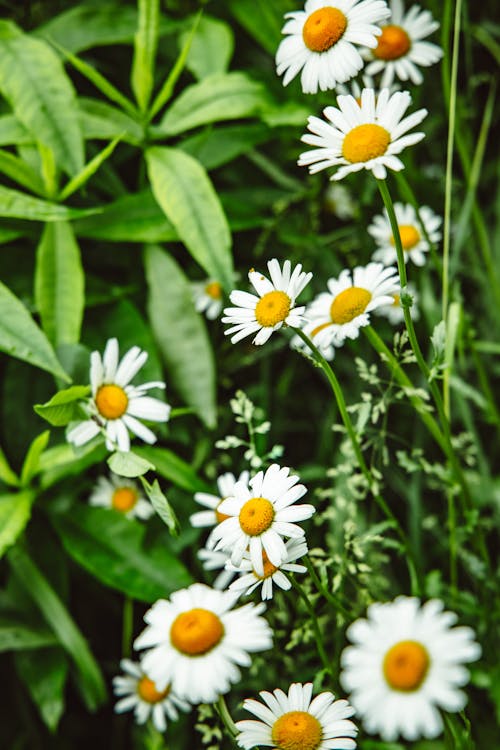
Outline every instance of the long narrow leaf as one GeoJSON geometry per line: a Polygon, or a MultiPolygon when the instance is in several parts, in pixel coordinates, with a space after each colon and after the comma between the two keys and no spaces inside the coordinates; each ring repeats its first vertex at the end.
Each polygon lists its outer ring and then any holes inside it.
{"type": "Polygon", "coordinates": [[[25,219],[31,221],[58,222],[91,215],[102,212],[100,208],[86,209],[78,209],[66,207],[37,198],[31,196],[16,190],[0,186],[0,216],[8,218],[14,218],[25,219]]]}
{"type": "Polygon", "coordinates": [[[159,30],[160,10],[159,0],[138,0],[138,28],[134,38],[134,54],[131,77],[131,84],[138,104],[141,111],[146,111],[154,84],[154,72],[159,30]]]}
{"type": "Polygon", "coordinates": [[[0,172],[2,172],[8,177],[29,190],[40,195],[44,195],[45,189],[43,184],[36,172],[32,169],[30,165],[15,155],[5,151],[0,151],[0,172]]]}
{"type": "Polygon", "coordinates": [[[2,557],[7,549],[13,545],[26,526],[31,516],[31,509],[34,498],[34,494],[30,491],[26,490],[14,494],[4,495],[0,497],[0,557],[2,557]]]}
{"type": "Polygon", "coordinates": [[[59,197],[59,201],[63,202],[86,183],[97,171],[102,164],[110,157],[117,145],[123,137],[123,133],[120,133],[103,149],[89,162],[85,166],[80,173],[70,180],[61,192],[59,197]]]}

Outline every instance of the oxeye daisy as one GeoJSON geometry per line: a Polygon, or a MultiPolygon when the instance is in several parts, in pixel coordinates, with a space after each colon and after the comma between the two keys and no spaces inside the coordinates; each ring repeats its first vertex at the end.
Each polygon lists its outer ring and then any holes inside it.
{"type": "MultiPolygon", "coordinates": [[[[429,243],[422,230],[421,222],[432,244],[438,242],[441,238],[440,227],[443,220],[427,206],[419,207],[419,218],[412,204],[395,203],[394,207],[404,254],[405,263],[410,259],[416,266],[423,266],[426,261],[426,254],[429,250],[429,243]]],[[[394,237],[387,212],[384,208],[384,213],[374,217],[372,222],[367,229],[379,247],[373,255],[373,259],[381,261],[385,265],[396,263],[397,259],[394,237]]]]}
{"type": "Polygon", "coordinates": [[[391,0],[391,16],[387,25],[382,25],[382,33],[378,38],[376,48],[366,51],[365,57],[371,61],[366,68],[367,74],[374,75],[383,72],[381,83],[382,88],[391,85],[395,77],[403,81],[409,80],[418,85],[422,83],[423,77],[418,66],[427,67],[439,61],[443,54],[442,49],[435,44],[422,40],[433,32],[439,27],[439,23],[434,20],[430,12],[415,5],[410,8],[405,15],[402,0],[391,0]]]}
{"type": "Polygon", "coordinates": [[[315,511],[314,505],[294,505],[308,490],[301,484],[297,484],[299,477],[295,475],[290,475],[290,468],[273,464],[264,472],[260,471],[247,483],[237,482],[233,491],[233,497],[226,499],[219,507],[220,512],[229,517],[218,525],[211,534],[211,543],[217,549],[231,550],[231,561],[233,565],[240,566],[245,550],[249,548],[249,554],[254,570],[260,575],[264,574],[263,552],[265,552],[270,563],[278,568],[286,559],[286,547],[282,537],[299,538],[304,536],[304,530],[296,523],[311,517],[315,511]]]}
{"type": "Polygon", "coordinates": [[[204,569],[210,571],[217,570],[221,571],[214,580],[213,584],[213,588],[221,590],[227,589],[229,584],[236,575],[235,569],[227,569],[226,564],[230,558],[230,552],[212,550],[203,548],[197,551],[197,556],[202,563],[204,569]]]}
{"type": "Polygon", "coordinates": [[[279,567],[272,564],[264,552],[263,557],[263,573],[259,574],[254,568],[248,552],[244,553],[241,563],[238,567],[228,564],[229,571],[241,574],[229,587],[230,590],[244,594],[250,594],[261,585],[261,596],[262,600],[272,599],[273,593],[273,584],[284,590],[289,590],[292,585],[285,572],[300,573],[305,573],[308,568],[295,562],[306,554],[308,550],[307,543],[304,538],[289,540],[286,544],[286,554],[284,560],[279,567]]]}
{"type": "Polygon", "coordinates": [[[386,19],[390,12],[384,0],[307,0],[303,11],[292,12],[285,15],[287,20],[281,32],[287,37],[281,42],[276,55],[277,75],[284,74],[283,82],[285,86],[301,71],[301,83],[303,92],[315,94],[319,89],[323,91],[334,88],[337,83],[343,83],[356,75],[364,63],[356,45],[372,48],[376,47],[377,37],[381,32],[378,23],[386,19]]]}
{"type": "Polygon", "coordinates": [[[307,309],[308,326],[313,326],[313,341],[323,353],[330,346],[341,346],[346,338],[354,339],[359,336],[359,329],[370,324],[370,312],[382,306],[394,303],[393,295],[401,288],[395,267],[386,268],[380,263],[370,263],[365,267],[356,267],[353,271],[343,270],[337,280],[333,278],[327,281],[328,292],[320,293],[312,302],[307,309]]]}
{"type": "MultiPolygon", "coordinates": [[[[321,317],[315,318],[311,321],[307,320],[307,307],[306,310],[306,321],[302,326],[302,330],[319,350],[324,358],[329,361],[333,360],[335,356],[335,347],[330,338],[323,335],[319,335],[325,328],[331,326],[331,320],[321,317]]],[[[302,352],[311,357],[312,353],[310,348],[299,335],[295,335],[290,342],[291,347],[302,352]]]]}
{"type": "Polygon", "coordinates": [[[257,717],[260,721],[246,720],[237,722],[236,726],[240,733],[236,738],[237,745],[248,750],[257,746],[271,746],[276,750],[353,750],[356,746],[355,738],[359,730],[349,718],[354,714],[354,710],[346,700],[335,700],[335,696],[330,692],[323,692],[312,699],[313,687],[312,683],[292,683],[288,690],[288,694],[277,688],[272,693],[265,691],[260,692],[263,703],[253,699],[246,699],[242,707],[257,717]]]}
{"type": "Polygon", "coordinates": [[[392,602],[372,604],[368,609],[367,618],[355,621],[347,630],[347,636],[354,645],[348,646],[342,653],[341,662],[343,669],[340,680],[344,689],[351,692],[351,701],[368,732],[380,734],[385,741],[394,741],[400,735],[411,741],[420,737],[433,738],[441,733],[443,726],[438,707],[449,712],[461,711],[466,703],[466,696],[460,688],[468,682],[469,674],[462,664],[479,658],[481,649],[474,639],[474,633],[470,627],[451,627],[458,619],[453,612],[443,611],[444,605],[440,600],[431,600],[422,605],[417,598],[400,596],[392,602]]]}
{"type": "Polygon", "coordinates": [[[241,678],[239,666],[249,666],[251,662],[250,653],[266,650],[272,646],[272,630],[261,614],[265,608],[263,604],[256,605],[248,604],[233,610],[237,596],[232,592],[218,591],[200,583],[196,583],[185,589],[173,593],[169,600],[159,600],[147,612],[144,617],[147,627],[133,644],[136,649],[149,648],[141,662],[146,673],[155,683],[159,692],[169,685],[176,695],[193,703],[212,703],[241,678]]]}
{"type": "Polygon", "coordinates": [[[160,732],[164,732],[167,727],[167,718],[173,721],[177,720],[179,715],[178,710],[189,711],[191,707],[189,703],[179,698],[171,691],[169,685],[159,691],[156,685],[144,672],[139,664],[127,659],[122,659],[119,664],[125,674],[117,676],[113,679],[114,694],[122,698],[115,705],[115,713],[122,713],[133,709],[137,724],[143,724],[151,717],[154,726],[160,732]]]}
{"type": "Polygon", "coordinates": [[[258,295],[236,290],[231,293],[229,300],[238,307],[226,308],[221,322],[232,325],[225,331],[225,335],[230,335],[234,344],[249,335],[256,334],[252,343],[262,345],[269,339],[273,332],[285,325],[297,327],[302,321],[303,307],[295,307],[295,300],[313,276],[311,273],[302,272],[300,263],[291,272],[291,262],[285,259],[282,270],[277,260],[273,259],[267,263],[271,281],[253,269],[247,274],[258,295]]]}
{"type": "Polygon", "coordinates": [[[197,492],[194,496],[195,501],[208,509],[195,513],[190,516],[190,521],[193,527],[207,527],[214,526],[226,519],[226,515],[220,513],[218,509],[223,500],[232,495],[234,487],[237,481],[247,483],[249,478],[249,471],[243,471],[237,480],[233,473],[228,472],[218,477],[217,481],[218,495],[214,495],[203,492],[197,492]]]}
{"type": "Polygon", "coordinates": [[[143,419],[155,422],[164,422],[168,420],[171,407],[158,399],[146,395],[147,391],[153,388],[165,388],[164,382],[151,382],[140,385],[131,385],[130,382],[146,362],[148,354],[136,346],[132,347],[119,362],[118,340],[114,338],[107,341],[103,357],[96,351],[92,352],[90,370],[91,397],[82,404],[89,418],[69,428],[67,435],[67,440],[77,446],[84,445],[101,432],[105,437],[107,449],[128,452],[130,448],[129,431],[148,443],[157,442],[154,433],[139,420],[143,419]]]}
{"type": "Polygon", "coordinates": [[[109,479],[105,477],[101,477],[98,479],[95,487],[89,498],[90,505],[103,507],[112,509],[121,513],[130,518],[134,517],[143,520],[149,519],[154,513],[154,509],[150,502],[144,497],[137,484],[131,480],[117,475],[110,475],[109,479]]]}
{"type": "Polygon", "coordinates": [[[330,178],[338,181],[348,174],[363,169],[371,170],[376,178],[385,179],[388,169],[399,171],[405,167],[397,156],[403,149],[424,139],[424,132],[406,134],[409,130],[419,124],[427,114],[427,110],[422,109],[402,119],[411,101],[409,92],[396,91],[391,95],[388,89],[384,88],[376,95],[374,90],[365,88],[362,92],[360,104],[350,95],[337,97],[338,107],[326,107],[323,112],[327,121],[314,116],[308,117],[308,128],[310,132],[303,135],[301,141],[316,147],[299,155],[298,165],[309,167],[310,174],[332,167],[340,167],[330,178]]]}
{"type": "MultiPolygon", "coordinates": [[[[404,321],[404,314],[403,307],[401,303],[401,292],[393,294],[393,301],[390,305],[378,307],[375,313],[388,319],[389,322],[393,325],[398,325],[404,321]]],[[[419,296],[413,284],[409,283],[407,286],[405,291],[412,297],[412,304],[410,308],[410,313],[413,320],[418,320],[419,316],[419,313],[417,305],[419,296]]]]}
{"type": "Polygon", "coordinates": [[[195,308],[199,313],[204,313],[209,320],[214,320],[219,316],[222,310],[223,302],[223,292],[221,284],[217,281],[212,279],[208,279],[203,282],[195,282],[191,284],[195,308]]]}

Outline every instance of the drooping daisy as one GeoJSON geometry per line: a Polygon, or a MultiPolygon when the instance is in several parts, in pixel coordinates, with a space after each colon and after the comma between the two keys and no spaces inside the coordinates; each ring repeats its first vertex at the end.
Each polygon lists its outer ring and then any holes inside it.
{"type": "Polygon", "coordinates": [[[384,0],[307,0],[303,11],[286,13],[287,20],[281,32],[287,37],[281,42],[276,55],[277,75],[284,75],[283,82],[285,86],[301,71],[301,83],[303,92],[312,94],[331,89],[355,76],[365,63],[355,45],[372,48],[376,47],[377,37],[381,32],[378,23],[386,19],[390,12],[384,0]]]}
{"type": "Polygon", "coordinates": [[[210,703],[216,701],[219,695],[228,691],[231,685],[241,678],[239,666],[249,666],[251,659],[249,654],[269,649],[272,644],[272,630],[261,614],[265,609],[264,605],[247,604],[236,609],[232,609],[237,597],[233,592],[218,591],[198,582],[172,594],[169,600],[158,600],[146,613],[144,617],[147,626],[133,644],[136,649],[149,648],[142,660],[142,667],[161,692],[168,684],[176,695],[193,703],[210,703]]]}
{"type": "Polygon", "coordinates": [[[108,339],[103,356],[96,351],[92,352],[90,371],[91,397],[82,404],[89,418],[69,428],[67,435],[67,440],[77,446],[84,445],[101,432],[105,437],[107,450],[130,451],[129,431],[147,443],[157,442],[154,433],[139,420],[143,419],[155,422],[164,422],[168,420],[171,408],[168,404],[145,394],[152,388],[166,388],[163,382],[151,382],[136,386],[129,383],[145,363],[148,357],[147,353],[136,346],[132,347],[119,362],[119,351],[117,338],[108,339]]]}
{"type": "Polygon", "coordinates": [[[167,718],[173,721],[177,720],[179,715],[178,709],[185,712],[190,710],[190,704],[176,696],[167,685],[163,690],[158,690],[156,685],[144,672],[139,664],[127,659],[122,659],[119,664],[125,674],[116,676],[113,680],[114,695],[122,697],[115,705],[115,713],[122,713],[133,709],[137,724],[143,724],[151,717],[153,724],[159,732],[164,732],[167,727],[167,718]]]}
{"type": "Polygon", "coordinates": [[[278,567],[286,560],[286,547],[282,537],[299,538],[304,536],[304,530],[296,523],[310,518],[315,511],[314,505],[294,505],[308,490],[301,484],[297,484],[299,477],[295,475],[290,475],[290,468],[273,464],[264,472],[260,471],[247,483],[237,482],[233,491],[233,497],[226,499],[219,507],[219,511],[229,517],[214,529],[211,536],[216,549],[231,550],[231,563],[239,567],[247,547],[254,570],[260,575],[264,574],[263,552],[265,552],[271,564],[278,567]]]}
{"type": "MultiPolygon", "coordinates": [[[[331,325],[331,321],[326,321],[322,318],[309,321],[307,317],[307,307],[305,315],[307,322],[302,325],[302,330],[319,350],[324,358],[329,361],[333,360],[335,356],[335,347],[330,339],[319,335],[324,328],[331,325]]],[[[300,351],[311,357],[313,356],[310,347],[305,343],[301,337],[295,335],[290,342],[291,347],[300,351]]]]}
{"type": "Polygon", "coordinates": [[[204,511],[200,511],[190,516],[190,521],[193,527],[206,527],[215,526],[227,518],[218,509],[223,500],[232,495],[234,487],[237,481],[247,483],[249,478],[249,471],[243,471],[237,480],[233,473],[228,472],[218,477],[217,481],[218,495],[213,495],[203,492],[197,492],[194,496],[195,501],[209,509],[204,511]]]}
{"type": "Polygon", "coordinates": [[[195,308],[199,313],[204,313],[209,320],[214,320],[219,316],[222,310],[223,302],[223,292],[221,284],[217,281],[212,279],[208,279],[203,282],[196,282],[191,284],[195,308]]]}
{"type": "Polygon", "coordinates": [[[236,738],[238,745],[248,750],[257,746],[271,746],[276,750],[353,750],[356,746],[355,738],[358,730],[350,718],[354,713],[354,708],[345,700],[335,700],[335,696],[330,692],[323,692],[312,699],[313,683],[292,683],[288,690],[288,695],[278,688],[271,693],[265,690],[260,692],[263,703],[253,699],[246,699],[243,704],[243,708],[258,717],[259,721],[245,720],[237,722],[236,726],[240,733],[236,738]]]}
{"type": "Polygon", "coordinates": [[[317,148],[301,153],[298,162],[300,166],[308,166],[310,174],[332,167],[341,167],[331,176],[331,180],[340,180],[348,174],[363,169],[371,170],[377,179],[385,179],[388,169],[399,171],[405,167],[397,156],[403,149],[420,141],[425,135],[421,132],[406,134],[409,130],[419,124],[427,114],[427,110],[422,109],[402,119],[411,101],[409,92],[396,91],[391,95],[388,89],[384,88],[378,94],[372,89],[363,89],[360,105],[353,96],[337,96],[338,108],[329,106],[324,109],[323,114],[328,122],[314,116],[308,117],[308,128],[310,132],[303,135],[300,140],[317,148]]]}
{"type": "Polygon", "coordinates": [[[209,571],[216,570],[221,571],[213,582],[213,588],[220,590],[224,590],[228,588],[229,584],[236,575],[235,569],[230,570],[225,567],[230,558],[230,553],[223,551],[216,551],[204,548],[197,551],[197,556],[201,561],[204,569],[209,571]]]}
{"type": "MultiPolygon", "coordinates": [[[[419,207],[419,217],[411,204],[403,204],[398,202],[394,204],[395,212],[404,253],[405,264],[410,259],[416,266],[423,266],[426,261],[426,255],[430,248],[429,244],[422,230],[421,222],[432,244],[438,242],[441,238],[440,227],[443,220],[427,206],[419,207]]],[[[373,255],[373,259],[381,261],[385,265],[390,265],[397,262],[397,256],[394,237],[386,209],[382,214],[376,215],[367,230],[377,243],[378,248],[373,255]]]]}
{"type": "MultiPolygon", "coordinates": [[[[393,300],[392,304],[382,306],[376,309],[375,313],[388,319],[389,322],[393,325],[398,325],[404,321],[404,314],[403,307],[401,303],[401,291],[393,295],[393,300]]],[[[419,316],[419,311],[417,305],[419,297],[418,293],[414,285],[410,283],[407,284],[406,291],[412,298],[412,304],[410,308],[410,313],[413,320],[418,320],[419,316]]]]}
{"type": "Polygon", "coordinates": [[[257,345],[263,345],[273,333],[284,325],[297,326],[301,324],[304,307],[295,307],[295,300],[312,277],[312,273],[302,272],[300,263],[291,272],[291,263],[286,259],[281,270],[278,260],[274,259],[268,262],[268,268],[271,280],[252,269],[247,276],[257,292],[257,295],[237,290],[231,292],[230,301],[238,307],[226,308],[221,322],[232,325],[225,331],[225,335],[230,335],[233,344],[249,335],[256,334],[252,342],[257,345]]]}
{"type": "Polygon", "coordinates": [[[342,652],[341,662],[343,669],[340,680],[344,689],[351,692],[351,701],[368,732],[380,734],[385,741],[394,741],[400,735],[411,741],[420,737],[433,738],[439,735],[443,726],[438,707],[449,712],[459,711],[465,706],[466,696],[460,688],[468,682],[469,672],[462,664],[479,659],[481,648],[474,640],[474,632],[468,627],[451,627],[458,619],[453,612],[443,612],[444,604],[439,600],[430,600],[421,606],[418,598],[401,596],[392,602],[372,604],[368,609],[367,618],[355,621],[347,630],[347,636],[354,645],[348,647],[342,652]]]}
{"type": "Polygon", "coordinates": [[[143,520],[149,519],[155,512],[153,507],[149,501],[144,497],[136,483],[129,479],[113,474],[109,478],[103,477],[99,477],[95,487],[89,498],[90,505],[114,509],[129,518],[137,518],[143,520]]]}
{"type": "Polygon", "coordinates": [[[439,27],[439,23],[433,20],[431,13],[414,4],[405,15],[402,0],[391,0],[391,16],[387,25],[382,26],[382,32],[377,41],[377,45],[374,49],[366,51],[366,59],[371,60],[365,71],[372,76],[382,72],[381,87],[390,86],[396,77],[403,81],[411,80],[415,85],[422,84],[423,78],[418,66],[427,67],[439,61],[443,54],[442,49],[435,44],[422,40],[433,32],[439,27]]]}
{"type": "Polygon", "coordinates": [[[273,593],[273,583],[283,590],[289,590],[292,584],[284,572],[303,573],[307,571],[306,567],[295,562],[306,554],[308,550],[306,538],[290,539],[286,544],[286,558],[280,566],[273,565],[264,552],[263,559],[263,574],[259,574],[254,568],[251,561],[249,551],[244,553],[242,561],[238,567],[233,566],[228,562],[229,571],[240,572],[238,578],[229,586],[229,590],[245,594],[250,594],[261,585],[261,596],[262,600],[272,599],[273,593]]]}

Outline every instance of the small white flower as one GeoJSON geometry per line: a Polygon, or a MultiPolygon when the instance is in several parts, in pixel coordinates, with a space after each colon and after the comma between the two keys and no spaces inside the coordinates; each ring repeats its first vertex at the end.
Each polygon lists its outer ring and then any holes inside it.
{"type": "Polygon", "coordinates": [[[230,335],[233,344],[249,335],[256,334],[252,343],[262,345],[269,339],[273,332],[285,325],[297,327],[301,324],[304,307],[295,307],[295,300],[313,276],[311,273],[302,272],[300,263],[291,272],[291,263],[286,259],[281,270],[278,260],[274,259],[268,262],[268,268],[271,280],[252,269],[248,276],[258,295],[236,290],[231,293],[229,300],[238,307],[226,308],[221,322],[232,325],[225,331],[225,335],[230,335]]]}
{"type": "Polygon", "coordinates": [[[228,588],[229,584],[236,574],[234,570],[230,570],[225,567],[230,557],[230,553],[223,551],[215,551],[207,548],[203,548],[197,551],[197,556],[202,563],[204,569],[209,571],[216,570],[222,570],[213,583],[213,588],[220,590],[224,590],[228,588]]]}
{"type": "Polygon", "coordinates": [[[421,132],[406,134],[409,130],[419,124],[426,116],[428,110],[422,109],[402,119],[411,101],[409,92],[396,91],[391,95],[387,87],[377,93],[372,89],[365,88],[362,92],[360,104],[350,95],[337,97],[338,108],[330,106],[322,111],[327,121],[314,116],[308,117],[308,128],[310,132],[303,135],[300,140],[316,148],[300,154],[298,165],[308,166],[310,174],[332,167],[341,167],[331,176],[331,180],[340,180],[348,174],[365,169],[372,171],[376,179],[385,179],[388,169],[399,171],[405,167],[397,156],[403,149],[422,140],[425,134],[421,132]]]}
{"type": "Polygon", "coordinates": [[[146,362],[148,354],[136,346],[132,347],[119,362],[118,340],[114,338],[107,341],[103,357],[96,351],[92,352],[90,371],[91,397],[82,404],[89,418],[68,429],[67,440],[77,446],[84,445],[101,432],[105,437],[107,449],[128,452],[130,448],[129,431],[147,443],[157,442],[154,433],[139,420],[143,419],[155,422],[164,422],[168,420],[171,408],[168,404],[145,394],[152,388],[165,388],[164,382],[151,382],[136,386],[129,383],[146,362]]]}
{"type": "Polygon", "coordinates": [[[329,183],[325,194],[324,201],[326,209],[343,221],[350,219],[357,213],[357,204],[348,189],[343,185],[336,183],[329,183]]]}
{"type": "Polygon", "coordinates": [[[216,319],[221,314],[223,303],[223,292],[221,284],[217,281],[212,279],[208,279],[203,282],[195,282],[191,284],[193,295],[194,304],[197,311],[206,315],[207,319],[212,320],[216,319]]]}
{"type": "Polygon", "coordinates": [[[383,72],[381,83],[382,88],[391,85],[395,77],[403,81],[411,80],[415,85],[422,84],[423,78],[418,66],[427,67],[439,61],[443,54],[442,49],[435,44],[422,40],[436,30],[439,26],[428,10],[423,10],[417,5],[412,6],[405,15],[402,0],[391,0],[391,17],[387,25],[382,26],[382,32],[374,49],[366,51],[365,58],[372,61],[367,65],[366,72],[371,75],[383,72]]]}
{"type": "Polygon", "coordinates": [[[173,721],[177,720],[179,715],[178,710],[189,711],[191,707],[187,702],[177,697],[168,686],[160,691],[155,684],[143,671],[140,665],[128,659],[122,659],[120,665],[125,675],[116,676],[113,680],[114,694],[122,698],[115,704],[115,713],[122,713],[133,709],[137,724],[144,724],[151,716],[154,727],[160,732],[165,732],[167,725],[167,718],[173,721]]]}
{"type": "Polygon", "coordinates": [[[247,720],[237,722],[236,726],[240,733],[236,739],[239,746],[247,750],[259,746],[270,746],[276,750],[353,750],[356,746],[357,727],[349,718],[354,714],[354,710],[346,700],[335,700],[335,696],[330,692],[324,692],[318,695],[312,700],[313,687],[312,683],[294,683],[289,686],[288,695],[278,688],[271,693],[265,690],[259,693],[264,703],[251,699],[244,700],[243,708],[258,717],[259,721],[247,720]]]}
{"type": "Polygon", "coordinates": [[[351,692],[350,699],[368,732],[380,734],[385,742],[393,742],[400,735],[412,742],[420,737],[433,738],[440,735],[443,725],[437,706],[448,712],[460,711],[466,705],[466,696],[460,688],[468,682],[469,674],[462,664],[479,659],[481,648],[474,640],[474,633],[470,627],[451,627],[458,619],[453,612],[443,611],[444,605],[440,600],[430,600],[421,606],[418,598],[401,596],[392,602],[372,604],[368,609],[367,618],[355,621],[347,630],[347,636],[354,645],[346,647],[341,656],[342,671],[340,680],[344,689],[351,692]]]}
{"type": "MultiPolygon", "coordinates": [[[[311,321],[307,321],[307,307],[306,310],[306,322],[302,326],[302,330],[319,350],[323,357],[328,361],[332,361],[335,356],[335,347],[330,339],[319,335],[324,328],[331,325],[331,320],[315,319],[311,321]]],[[[290,342],[290,346],[312,357],[314,357],[310,348],[299,335],[294,335],[290,342]]]]}
{"type": "Polygon", "coordinates": [[[229,517],[218,525],[211,534],[211,543],[217,549],[231,550],[231,564],[239,566],[247,547],[254,570],[260,575],[264,575],[263,553],[265,552],[270,563],[278,568],[286,559],[286,547],[282,537],[299,538],[304,537],[304,530],[295,523],[311,517],[316,509],[311,505],[294,505],[307,491],[303,485],[297,483],[300,477],[290,474],[290,468],[273,464],[265,472],[261,471],[250,480],[248,485],[240,482],[235,485],[232,497],[224,501],[219,508],[220,512],[225,514],[229,517]]]}
{"type": "Polygon", "coordinates": [[[286,13],[287,20],[281,32],[287,37],[281,42],[276,55],[277,75],[284,75],[283,82],[285,86],[301,71],[301,83],[303,92],[313,94],[331,89],[355,76],[364,64],[357,46],[374,48],[381,31],[377,24],[387,18],[390,12],[384,0],[307,0],[303,11],[286,13]]]}
{"type": "Polygon", "coordinates": [[[237,481],[247,483],[249,478],[249,471],[243,471],[237,480],[233,473],[228,472],[218,477],[217,480],[218,495],[213,495],[203,492],[197,492],[194,496],[195,501],[209,509],[207,510],[198,512],[190,516],[190,521],[193,527],[207,527],[214,526],[221,522],[226,517],[218,511],[221,502],[228,497],[232,496],[234,487],[237,481]]]}
{"type": "Polygon", "coordinates": [[[272,630],[261,614],[265,608],[263,604],[248,604],[233,610],[237,596],[232,592],[218,591],[200,583],[195,583],[189,587],[173,593],[169,600],[158,600],[144,615],[147,626],[133,644],[136,649],[149,648],[142,660],[142,666],[147,674],[156,684],[157,690],[163,690],[168,684],[176,695],[193,703],[212,703],[242,677],[238,666],[250,666],[252,653],[269,649],[272,645],[272,630]]]}
{"type": "Polygon", "coordinates": [[[143,520],[149,519],[155,512],[153,507],[149,501],[144,497],[137,484],[130,479],[112,474],[109,478],[103,477],[99,477],[95,487],[89,498],[90,505],[103,507],[113,509],[123,514],[129,518],[137,518],[143,520]]]}
{"type": "MultiPolygon", "coordinates": [[[[378,307],[375,313],[386,318],[392,325],[400,325],[404,320],[404,314],[403,307],[401,303],[401,292],[394,294],[392,304],[385,306],[378,307]]],[[[412,304],[410,308],[410,313],[413,320],[419,320],[419,311],[417,305],[419,298],[418,292],[412,283],[407,284],[406,291],[412,298],[412,304]]]]}
{"type": "MultiPolygon", "coordinates": [[[[432,243],[440,242],[441,236],[439,229],[442,223],[441,217],[435,215],[429,207],[423,205],[419,210],[419,218],[412,204],[404,204],[397,202],[394,207],[404,254],[405,263],[411,260],[416,266],[423,266],[426,261],[426,255],[430,249],[429,244],[422,230],[421,221],[429,238],[432,243]]],[[[372,224],[368,226],[368,231],[377,243],[378,248],[373,255],[374,260],[380,261],[386,265],[391,265],[397,262],[397,255],[393,233],[387,212],[384,208],[383,214],[374,216],[372,224]]]]}

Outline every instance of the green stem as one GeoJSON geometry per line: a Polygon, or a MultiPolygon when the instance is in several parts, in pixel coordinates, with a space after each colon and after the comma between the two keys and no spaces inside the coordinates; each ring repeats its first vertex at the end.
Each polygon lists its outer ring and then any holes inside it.
{"type": "Polygon", "coordinates": [[[239,731],[234,722],[228,708],[223,695],[220,695],[217,702],[214,706],[228,732],[233,739],[237,737],[239,733],[239,731]]]}
{"type": "Polygon", "coordinates": [[[133,610],[134,606],[133,601],[130,597],[126,596],[123,602],[122,638],[122,656],[127,659],[131,653],[133,628],[133,618],[134,614],[133,610]]]}
{"type": "Polygon", "coordinates": [[[348,618],[351,618],[351,612],[341,603],[339,599],[326,588],[321,581],[308,555],[306,555],[303,559],[305,565],[319,593],[338,611],[348,618]]]}
{"type": "Polygon", "coordinates": [[[333,679],[333,676],[331,662],[328,658],[326,652],[322,635],[318,623],[315,611],[305,591],[299,583],[291,576],[290,578],[292,585],[299,594],[305,605],[310,616],[315,636],[318,653],[321,659],[324,668],[328,675],[333,679]]]}

